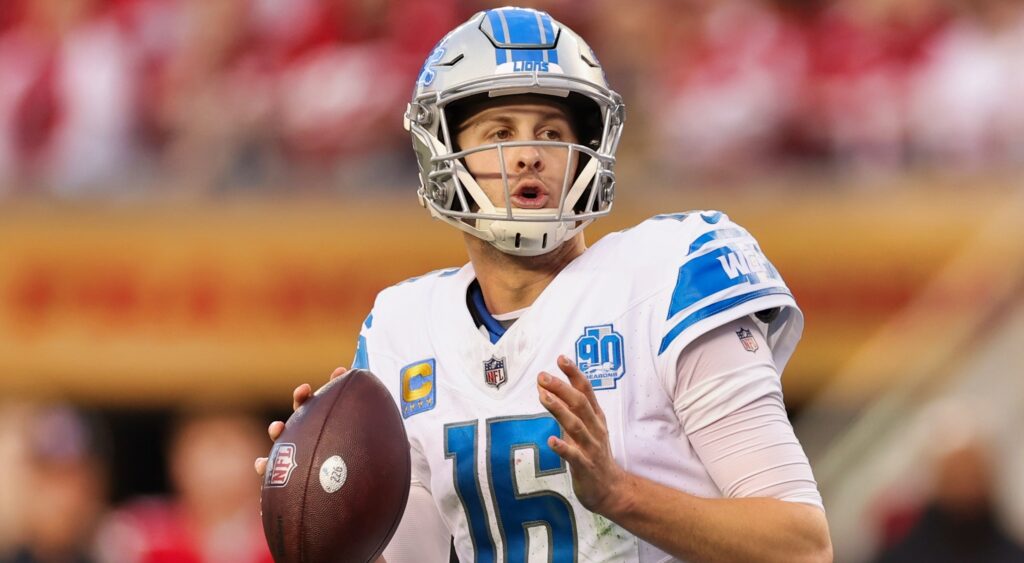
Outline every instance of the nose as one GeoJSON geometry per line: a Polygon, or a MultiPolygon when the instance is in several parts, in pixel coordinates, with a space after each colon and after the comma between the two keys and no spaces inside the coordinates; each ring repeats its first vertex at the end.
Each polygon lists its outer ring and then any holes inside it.
{"type": "Polygon", "coordinates": [[[544,158],[539,146],[521,146],[510,149],[510,163],[513,167],[516,174],[531,173],[540,173],[544,168],[544,158]]]}

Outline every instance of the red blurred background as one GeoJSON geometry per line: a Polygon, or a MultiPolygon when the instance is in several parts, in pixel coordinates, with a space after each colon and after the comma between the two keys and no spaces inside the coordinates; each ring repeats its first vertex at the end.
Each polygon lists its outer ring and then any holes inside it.
{"type": "MultiPolygon", "coordinates": [[[[99,561],[261,560],[260,539],[251,530],[255,499],[235,492],[209,503],[196,502],[198,492],[251,477],[250,458],[262,452],[261,425],[288,414],[290,389],[304,381],[316,382],[352,357],[356,332],[377,290],[413,275],[466,261],[456,234],[431,221],[415,202],[415,163],[400,119],[422,58],[447,30],[493,2],[458,0],[4,0],[0,7],[0,452],[19,469],[0,485],[0,555],[24,545],[80,551],[99,561]],[[44,518],[60,502],[78,502],[85,526],[64,531],[44,518]],[[40,478],[71,474],[88,477],[53,489],[71,494],[34,497],[40,478]],[[85,436],[57,456],[36,428],[85,436]],[[209,432],[236,446],[230,456],[180,438],[209,432]],[[180,459],[201,459],[215,470],[193,476],[180,459]],[[253,555],[222,551],[224,545],[255,545],[253,555]]],[[[838,561],[866,561],[900,539],[941,492],[943,463],[981,463],[963,451],[985,451],[994,508],[1012,537],[1024,537],[1024,446],[1012,430],[1023,424],[1024,232],[1021,180],[1024,151],[1024,4],[1018,0],[652,0],[624,5],[611,0],[549,0],[524,3],[545,10],[589,39],[628,108],[615,213],[592,228],[591,240],[656,213],[696,208],[722,208],[752,231],[793,289],[808,318],[805,337],[783,380],[792,417],[817,473],[829,512],[838,561]]]]}

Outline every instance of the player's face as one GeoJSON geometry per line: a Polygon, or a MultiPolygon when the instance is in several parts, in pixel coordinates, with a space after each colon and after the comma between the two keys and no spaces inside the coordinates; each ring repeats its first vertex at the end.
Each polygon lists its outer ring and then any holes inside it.
{"type": "MultiPolygon", "coordinates": [[[[570,143],[578,142],[567,113],[560,105],[539,100],[529,100],[490,107],[476,113],[462,124],[457,135],[458,147],[465,150],[488,144],[521,141],[556,141],[570,143]]],[[[574,152],[571,163],[567,147],[547,146],[515,146],[503,148],[504,168],[508,178],[508,186],[512,207],[524,209],[557,208],[561,199],[567,166],[575,170],[577,158],[574,152]]],[[[501,158],[497,149],[477,152],[465,157],[466,165],[482,189],[496,207],[503,208],[506,204],[501,158]]]]}

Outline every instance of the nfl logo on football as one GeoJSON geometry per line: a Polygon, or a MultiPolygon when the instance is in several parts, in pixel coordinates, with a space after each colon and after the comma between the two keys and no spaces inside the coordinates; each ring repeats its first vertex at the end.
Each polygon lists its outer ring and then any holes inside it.
{"type": "Polygon", "coordinates": [[[736,333],[745,350],[752,353],[757,351],[759,347],[750,330],[742,328],[736,332],[736,333]]]}
{"type": "Polygon", "coordinates": [[[493,357],[491,359],[484,361],[484,370],[485,380],[488,385],[498,388],[507,381],[507,376],[505,366],[505,357],[500,359],[493,357]]]}
{"type": "Polygon", "coordinates": [[[288,442],[275,445],[269,457],[269,466],[266,472],[266,487],[283,487],[287,485],[292,473],[297,466],[295,461],[296,451],[296,445],[288,442]]]}

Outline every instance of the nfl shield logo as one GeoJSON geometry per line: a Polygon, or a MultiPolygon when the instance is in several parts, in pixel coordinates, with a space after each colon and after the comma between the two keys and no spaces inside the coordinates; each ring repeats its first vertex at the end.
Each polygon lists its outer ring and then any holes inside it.
{"type": "Polygon", "coordinates": [[[265,474],[265,485],[268,487],[285,487],[288,483],[293,472],[297,465],[295,460],[296,456],[296,446],[292,443],[279,443],[274,446],[271,452],[265,474]]]}
{"type": "Polygon", "coordinates": [[[487,384],[498,388],[507,381],[507,376],[505,368],[505,358],[498,359],[494,357],[484,362],[484,370],[485,380],[487,384]]]}
{"type": "Polygon", "coordinates": [[[752,353],[756,352],[759,348],[757,341],[753,337],[751,331],[742,328],[736,332],[736,333],[745,350],[752,353]]]}

